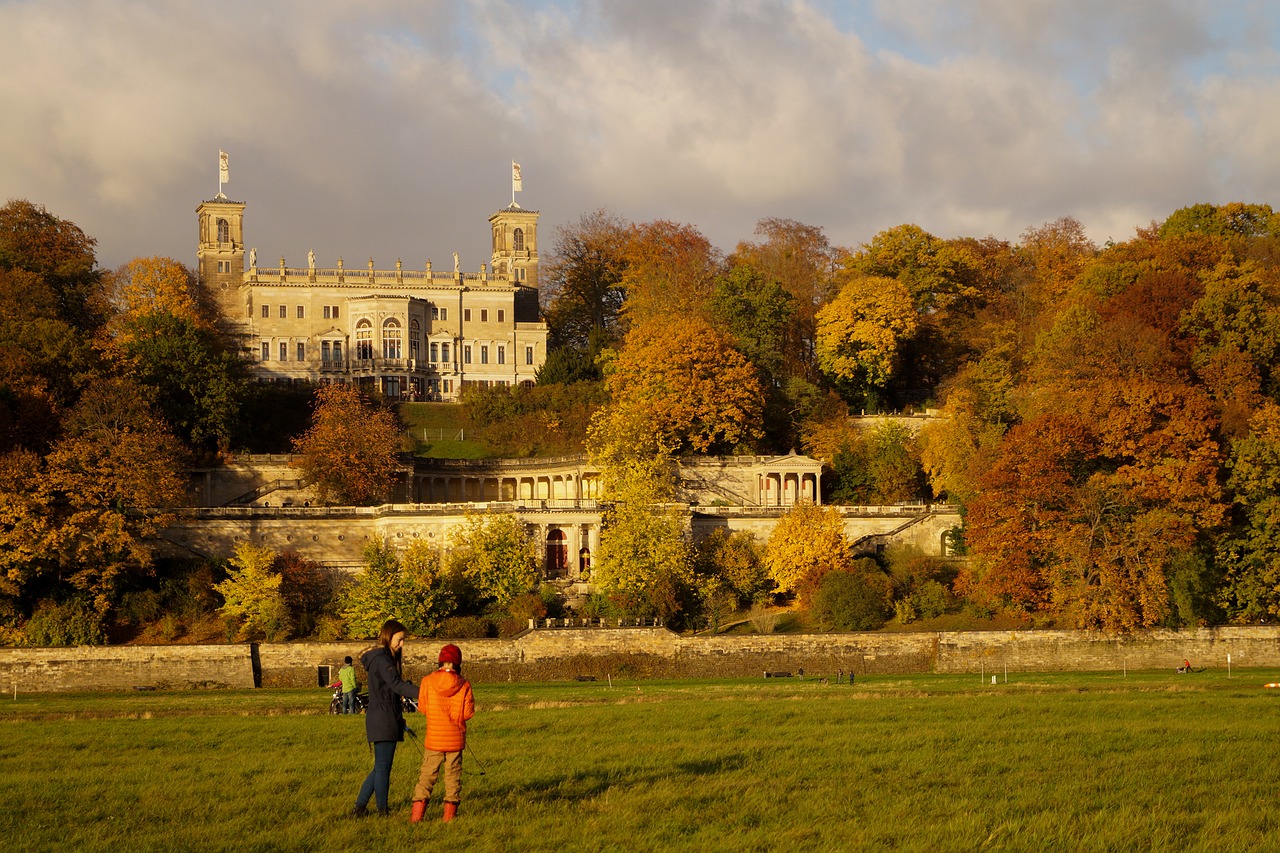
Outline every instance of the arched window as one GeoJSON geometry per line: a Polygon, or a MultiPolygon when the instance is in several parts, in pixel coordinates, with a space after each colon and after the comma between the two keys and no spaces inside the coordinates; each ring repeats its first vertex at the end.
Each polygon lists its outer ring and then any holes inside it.
{"type": "Polygon", "coordinates": [[[517,252],[522,252],[525,248],[525,244],[523,230],[519,228],[516,228],[513,233],[513,250],[517,252]]]}
{"type": "Polygon", "coordinates": [[[398,359],[402,357],[401,328],[398,321],[393,318],[385,321],[382,331],[383,357],[390,359],[398,359]]]}
{"type": "Polygon", "coordinates": [[[551,578],[561,578],[567,576],[568,568],[566,536],[562,530],[553,529],[548,532],[546,540],[546,577],[551,578]]]}
{"type": "Polygon", "coordinates": [[[229,222],[225,219],[219,218],[216,223],[217,229],[217,243],[230,243],[229,228],[229,222]]]}
{"type": "Polygon", "coordinates": [[[356,329],[356,358],[362,360],[373,359],[372,330],[372,326],[370,320],[363,319],[358,322],[356,329]]]}

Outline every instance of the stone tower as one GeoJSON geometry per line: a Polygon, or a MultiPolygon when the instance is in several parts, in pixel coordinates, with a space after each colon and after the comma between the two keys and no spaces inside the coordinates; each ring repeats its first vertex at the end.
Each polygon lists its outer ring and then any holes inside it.
{"type": "Polygon", "coordinates": [[[243,223],[244,203],[231,201],[220,195],[217,199],[202,202],[198,207],[199,237],[197,253],[197,270],[200,283],[207,288],[218,304],[224,317],[235,322],[243,322],[246,308],[241,304],[240,294],[245,268],[245,249],[243,239],[243,223]]]}
{"type": "Polygon", "coordinates": [[[537,221],[540,215],[538,211],[527,211],[513,204],[492,215],[489,219],[492,229],[492,270],[496,276],[508,275],[513,284],[538,288],[537,221]]]}

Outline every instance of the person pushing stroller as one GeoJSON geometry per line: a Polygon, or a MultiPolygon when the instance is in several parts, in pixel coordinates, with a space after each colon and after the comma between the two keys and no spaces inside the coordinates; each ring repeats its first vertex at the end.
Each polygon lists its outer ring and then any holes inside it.
{"type": "Polygon", "coordinates": [[[448,822],[456,816],[460,801],[462,760],[466,739],[466,723],[474,714],[474,700],[471,685],[461,674],[462,651],[455,644],[446,644],[438,655],[439,668],[424,678],[419,689],[419,706],[426,718],[426,730],[423,742],[423,760],[418,781],[413,794],[410,822],[416,823],[422,820],[440,770],[444,769],[444,796],[443,821],[448,822]]]}

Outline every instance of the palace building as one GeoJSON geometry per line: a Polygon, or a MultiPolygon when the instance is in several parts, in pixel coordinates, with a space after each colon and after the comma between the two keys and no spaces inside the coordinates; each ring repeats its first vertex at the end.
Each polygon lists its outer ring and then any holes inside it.
{"type": "Polygon", "coordinates": [[[255,248],[246,252],[244,237],[245,204],[220,196],[197,207],[199,226],[197,268],[200,283],[210,290],[225,319],[250,355],[255,375],[262,380],[354,383],[372,386],[395,399],[454,401],[465,385],[531,385],[546,356],[547,326],[539,320],[538,290],[537,211],[524,210],[514,203],[491,216],[492,260],[477,272],[461,272],[455,252],[452,270],[435,270],[429,259],[421,269],[405,269],[398,258],[393,269],[376,269],[372,259],[363,267],[349,268],[340,257],[335,268],[319,268],[310,252],[306,267],[291,267],[280,257],[278,266],[259,266],[255,248]]]}

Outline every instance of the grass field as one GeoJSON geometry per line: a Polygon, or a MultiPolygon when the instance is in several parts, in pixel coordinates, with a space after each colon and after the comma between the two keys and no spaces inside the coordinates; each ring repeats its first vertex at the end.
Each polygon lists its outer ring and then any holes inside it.
{"type": "Polygon", "coordinates": [[[1261,850],[1278,846],[1280,765],[1274,756],[1280,691],[1263,688],[1280,672],[1251,670],[1181,676],[1169,673],[1015,675],[995,686],[968,675],[861,678],[853,685],[793,680],[476,685],[478,713],[470,728],[461,817],[450,826],[438,823],[440,790],[423,825],[407,824],[409,797],[419,761],[414,741],[402,744],[393,771],[390,820],[344,818],[372,759],[364,743],[363,718],[326,716],[327,690],[297,690],[17,696],[0,698],[0,834],[9,850],[389,850],[449,846],[466,850],[1103,850],[1261,850]]]}

